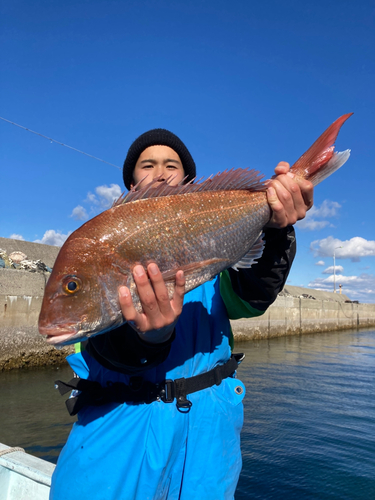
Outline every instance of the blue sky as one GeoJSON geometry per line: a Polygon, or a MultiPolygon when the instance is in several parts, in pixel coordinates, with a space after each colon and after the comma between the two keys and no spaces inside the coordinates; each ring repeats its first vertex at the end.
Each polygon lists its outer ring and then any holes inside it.
{"type": "MultiPolygon", "coordinates": [[[[129,145],[142,132],[155,127],[164,127],[178,134],[189,148],[197,164],[199,174],[207,176],[227,168],[248,167],[258,169],[269,178],[279,160],[294,162],[337,117],[350,111],[355,113],[344,125],[337,141],[337,150],[352,149],[351,157],[344,167],[316,188],[314,209],[297,229],[298,253],[288,280],[289,284],[333,290],[333,252],[336,247],[337,282],[352,300],[375,303],[375,228],[373,210],[375,139],[374,115],[375,9],[373,1],[309,2],[179,0],[99,1],[69,1],[63,2],[14,0],[1,3],[0,67],[2,75],[0,85],[0,116],[121,167],[129,145]]],[[[123,189],[121,170],[75,152],[0,120],[1,153],[0,217],[0,235],[58,245],[87,218],[104,209],[123,189]]]]}

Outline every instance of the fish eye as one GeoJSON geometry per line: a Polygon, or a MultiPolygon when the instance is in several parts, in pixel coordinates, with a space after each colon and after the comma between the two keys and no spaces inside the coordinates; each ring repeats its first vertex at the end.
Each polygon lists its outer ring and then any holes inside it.
{"type": "Polygon", "coordinates": [[[63,288],[64,292],[70,295],[76,293],[81,287],[81,280],[75,276],[67,276],[63,281],[63,288]]]}

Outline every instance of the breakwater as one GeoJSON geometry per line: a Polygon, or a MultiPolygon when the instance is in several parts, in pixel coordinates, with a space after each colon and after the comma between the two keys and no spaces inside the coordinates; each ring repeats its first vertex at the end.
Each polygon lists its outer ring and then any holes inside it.
{"type": "Polygon", "coordinates": [[[283,291],[272,305],[262,316],[245,320],[232,321],[232,328],[236,340],[251,340],[284,336],[363,328],[375,326],[375,304],[361,304],[350,302],[347,296],[286,285],[283,291]]]}
{"type": "MultiPolygon", "coordinates": [[[[67,355],[73,351],[73,347],[69,346],[59,350],[46,344],[45,340],[39,333],[37,327],[38,318],[43,298],[45,284],[50,273],[28,271],[9,268],[0,268],[0,371],[18,368],[51,365],[58,365],[64,363],[67,355]]],[[[5,250],[9,256],[13,252],[22,252],[30,259],[43,261],[47,266],[52,267],[59,251],[58,247],[4,238],[0,238],[0,249],[5,250]]]]}
{"type": "MultiPolygon", "coordinates": [[[[375,325],[375,304],[359,304],[350,302],[348,296],[287,285],[270,308],[262,316],[246,320],[236,320],[231,323],[236,340],[250,340],[308,333],[364,328],[375,325]]],[[[47,345],[37,330],[37,323],[45,286],[49,273],[27,271],[12,269],[0,269],[0,370],[30,366],[36,366],[62,363],[67,355],[74,349],[70,346],[59,350],[47,345]]],[[[32,259],[40,259],[51,268],[60,248],[46,245],[3,238],[0,238],[0,247],[9,253],[20,250],[32,259]]]]}

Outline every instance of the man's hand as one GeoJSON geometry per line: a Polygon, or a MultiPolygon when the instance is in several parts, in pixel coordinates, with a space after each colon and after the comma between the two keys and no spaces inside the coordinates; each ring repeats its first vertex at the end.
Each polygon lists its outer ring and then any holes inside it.
{"type": "Polygon", "coordinates": [[[272,211],[271,219],[265,227],[276,228],[283,228],[289,225],[292,225],[306,216],[306,212],[313,206],[313,184],[305,179],[297,178],[290,172],[289,162],[280,162],[275,169],[275,175],[268,184],[267,193],[267,200],[272,211]]]}
{"type": "Polygon", "coordinates": [[[123,316],[142,338],[148,342],[155,343],[160,343],[169,339],[172,334],[174,325],[175,325],[182,311],[183,301],[185,290],[185,279],[183,271],[178,271],[176,275],[176,283],[173,298],[169,300],[167,288],[157,265],[152,263],[147,266],[147,273],[142,265],[136,265],[133,270],[133,275],[134,279],[142,306],[144,312],[140,313],[135,309],[128,287],[123,286],[119,288],[119,299],[123,316]]]}

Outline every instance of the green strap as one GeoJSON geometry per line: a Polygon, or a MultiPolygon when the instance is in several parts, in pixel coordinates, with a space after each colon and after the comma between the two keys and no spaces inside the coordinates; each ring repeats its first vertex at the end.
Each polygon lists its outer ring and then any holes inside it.
{"type": "Polygon", "coordinates": [[[236,319],[256,317],[262,315],[266,311],[261,311],[254,308],[249,304],[245,301],[240,298],[234,291],[232,287],[230,278],[228,270],[224,270],[220,275],[220,293],[226,307],[229,319],[236,319]]]}
{"type": "Polygon", "coordinates": [[[82,344],[80,341],[79,343],[75,343],[74,345],[75,351],[76,354],[84,351],[83,346],[82,348],[82,344]]]}

